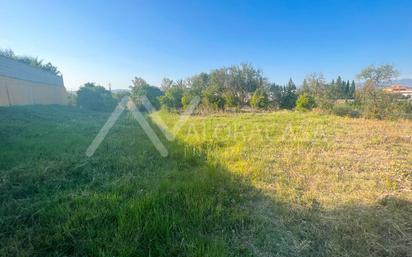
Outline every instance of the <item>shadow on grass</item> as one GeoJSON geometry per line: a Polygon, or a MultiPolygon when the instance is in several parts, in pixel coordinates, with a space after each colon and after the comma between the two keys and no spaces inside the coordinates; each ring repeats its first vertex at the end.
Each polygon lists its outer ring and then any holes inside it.
{"type": "MultiPolygon", "coordinates": [[[[77,150],[65,159],[58,159],[59,151],[54,155],[38,155],[38,159],[26,163],[23,158],[17,168],[4,168],[1,172],[0,196],[1,200],[0,255],[9,256],[408,256],[411,252],[411,203],[394,197],[385,198],[376,206],[346,206],[333,210],[327,210],[318,204],[303,208],[292,207],[289,203],[277,201],[276,195],[268,195],[252,186],[246,178],[236,176],[214,160],[208,160],[205,153],[181,142],[166,143],[170,154],[167,158],[162,158],[153,147],[134,120],[125,115],[113,129],[93,157],[88,160],[80,149],[85,149],[91,140],[70,135],[70,131],[79,126],[78,121],[66,122],[67,128],[60,131],[69,139],[63,141],[63,146],[77,150]]],[[[47,142],[48,135],[35,142],[52,148],[58,141],[47,142]]],[[[40,132],[56,122],[51,120],[49,124],[37,126],[40,132]]],[[[96,133],[100,127],[95,126],[96,133]]]]}

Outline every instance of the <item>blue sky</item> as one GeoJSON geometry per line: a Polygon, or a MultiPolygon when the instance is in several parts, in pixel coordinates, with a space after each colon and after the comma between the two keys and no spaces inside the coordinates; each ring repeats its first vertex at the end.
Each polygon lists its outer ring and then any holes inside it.
{"type": "Polygon", "coordinates": [[[243,62],[249,62],[262,69],[271,82],[284,83],[291,77],[299,84],[308,73],[322,72],[328,80],[340,75],[347,79],[354,79],[359,70],[366,65],[389,63],[395,65],[404,77],[412,77],[412,1],[365,0],[319,1],[138,1],[94,1],[86,0],[58,1],[0,0],[0,48],[12,48],[18,54],[27,54],[40,57],[55,64],[62,71],[67,89],[76,89],[88,80],[107,86],[110,82],[113,88],[126,88],[134,76],[140,76],[157,86],[163,77],[175,79],[185,78],[196,73],[243,62]]]}

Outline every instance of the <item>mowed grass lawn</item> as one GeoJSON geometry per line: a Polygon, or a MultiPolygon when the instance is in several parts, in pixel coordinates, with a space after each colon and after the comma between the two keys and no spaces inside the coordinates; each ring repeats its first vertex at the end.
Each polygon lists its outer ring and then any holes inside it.
{"type": "MultiPolygon", "coordinates": [[[[87,111],[75,108],[52,106],[0,108],[0,256],[363,256],[412,256],[412,121],[380,121],[344,118],[313,113],[280,112],[252,114],[225,114],[191,117],[178,133],[175,141],[169,143],[157,129],[157,133],[170,153],[166,158],[161,157],[135,120],[128,113],[124,113],[93,156],[86,158],[85,151],[110,114],[87,111]]],[[[176,114],[157,112],[147,118],[154,128],[162,118],[171,132],[179,118],[176,114]]]]}

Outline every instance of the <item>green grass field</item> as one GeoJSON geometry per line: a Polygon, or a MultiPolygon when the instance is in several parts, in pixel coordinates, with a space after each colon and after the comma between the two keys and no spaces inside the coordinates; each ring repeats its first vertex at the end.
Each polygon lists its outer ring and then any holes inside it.
{"type": "MultiPolygon", "coordinates": [[[[167,158],[161,157],[132,116],[124,113],[95,153],[90,159],[85,154],[86,149],[110,114],[87,111],[75,108],[52,106],[0,108],[0,256],[244,256],[412,256],[412,121],[380,121],[346,118],[310,113],[283,112],[250,114],[219,114],[207,116],[193,116],[178,133],[175,142],[169,142],[158,133],[170,153],[167,158]]],[[[159,111],[148,118],[154,128],[161,118],[171,127],[178,119],[177,115],[159,111]]]]}

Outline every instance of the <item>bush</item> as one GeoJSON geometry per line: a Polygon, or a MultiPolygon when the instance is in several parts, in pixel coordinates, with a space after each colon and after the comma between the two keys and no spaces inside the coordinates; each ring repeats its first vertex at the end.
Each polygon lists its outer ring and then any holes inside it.
{"type": "Polygon", "coordinates": [[[267,93],[263,90],[261,89],[257,89],[254,93],[251,99],[251,106],[254,108],[262,109],[266,109],[269,105],[269,101],[267,93]]]}
{"type": "Polygon", "coordinates": [[[115,107],[117,103],[116,99],[112,96],[111,92],[107,90],[103,87],[95,84],[96,83],[86,83],[78,90],[77,95],[77,100],[76,104],[80,107],[85,108],[96,111],[112,111],[115,107]]]}
{"type": "Polygon", "coordinates": [[[202,105],[206,110],[213,111],[224,110],[225,104],[225,99],[221,96],[217,94],[206,92],[204,92],[204,96],[202,100],[202,105]]]}
{"type": "Polygon", "coordinates": [[[356,109],[352,106],[347,104],[338,104],[332,107],[332,113],[339,116],[345,116],[354,118],[359,117],[360,117],[361,113],[356,109]]]}
{"type": "Polygon", "coordinates": [[[68,101],[68,105],[71,106],[76,106],[77,104],[77,94],[74,92],[68,92],[68,96],[67,97],[68,101]]]}
{"type": "Polygon", "coordinates": [[[192,101],[193,100],[199,96],[195,96],[191,94],[192,93],[187,90],[185,90],[181,99],[182,106],[183,110],[186,110],[190,105],[192,101]]]}
{"type": "Polygon", "coordinates": [[[131,92],[127,90],[120,90],[122,91],[118,90],[120,91],[112,92],[113,97],[119,102],[122,99],[127,96],[131,96],[131,92]]]}
{"type": "Polygon", "coordinates": [[[300,95],[296,102],[296,110],[301,111],[305,111],[312,110],[316,105],[314,98],[310,95],[305,93],[305,94],[300,95]]]}
{"type": "Polygon", "coordinates": [[[131,96],[137,107],[141,110],[146,110],[143,106],[142,99],[143,96],[147,97],[148,100],[155,109],[159,109],[160,108],[160,104],[159,97],[163,94],[161,90],[157,87],[149,85],[146,81],[141,78],[135,77],[135,78],[132,82],[133,84],[131,94],[131,96]]]}
{"type": "Polygon", "coordinates": [[[366,118],[381,119],[385,119],[412,118],[412,103],[398,95],[387,93],[378,88],[368,85],[356,92],[356,103],[362,111],[362,115],[366,118]]]}
{"type": "Polygon", "coordinates": [[[226,94],[224,95],[225,107],[240,107],[240,101],[239,97],[235,96],[232,94],[226,94]]]}
{"type": "Polygon", "coordinates": [[[164,95],[159,98],[160,100],[160,104],[167,109],[180,109],[183,107],[182,100],[184,92],[184,89],[176,86],[173,86],[166,90],[164,95]]]}
{"type": "Polygon", "coordinates": [[[392,95],[390,104],[388,104],[384,113],[381,118],[384,119],[412,119],[412,102],[407,100],[403,99],[396,95],[392,95]]]}

